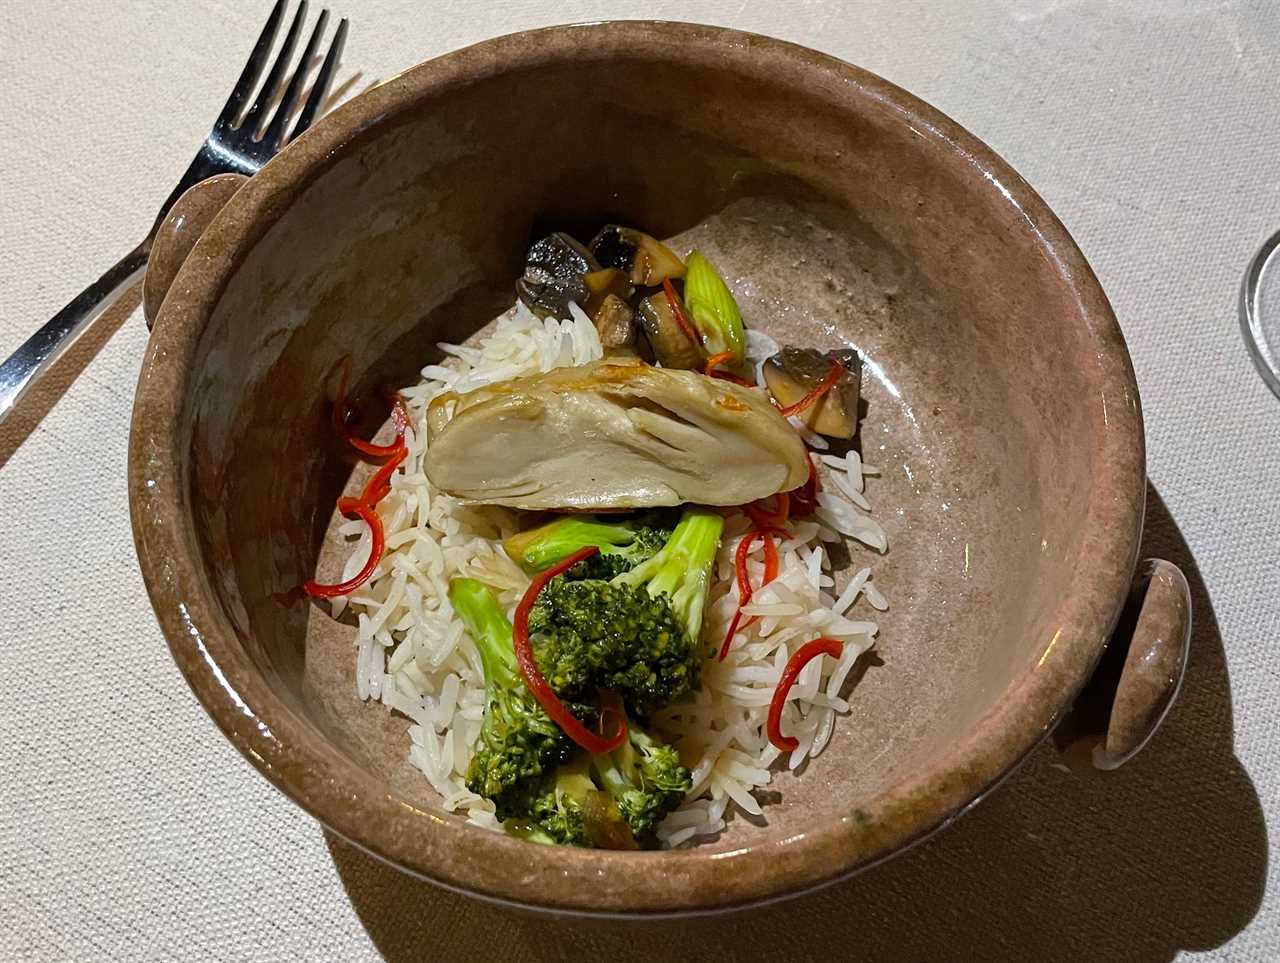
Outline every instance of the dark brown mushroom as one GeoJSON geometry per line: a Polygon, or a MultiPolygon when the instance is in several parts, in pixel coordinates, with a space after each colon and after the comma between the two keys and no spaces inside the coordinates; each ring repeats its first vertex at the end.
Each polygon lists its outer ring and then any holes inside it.
{"type": "Polygon", "coordinates": [[[632,284],[644,286],[657,286],[665,279],[683,278],[686,272],[684,264],[666,245],[649,235],[637,230],[616,225],[606,225],[589,244],[590,251],[603,266],[617,268],[627,273],[632,284]]]}
{"type": "Polygon", "coordinates": [[[515,283],[518,297],[540,318],[551,316],[564,320],[572,317],[568,306],[572,301],[583,305],[589,296],[583,276],[599,270],[600,265],[589,251],[567,234],[557,232],[536,242],[528,251],[524,275],[515,283]]]}
{"type": "Polygon", "coordinates": [[[769,391],[782,407],[793,405],[815,388],[830,374],[833,359],[845,369],[836,384],[819,399],[797,416],[812,430],[831,438],[850,439],[857,430],[861,371],[861,361],[857,352],[851,349],[842,349],[825,353],[816,349],[787,346],[766,361],[763,367],[763,375],[769,391]]]}
{"type": "Polygon", "coordinates": [[[692,340],[677,320],[672,304],[665,292],[658,292],[643,299],[639,305],[638,315],[640,325],[658,363],[666,368],[689,369],[699,369],[703,362],[703,353],[700,346],[692,340]]]}

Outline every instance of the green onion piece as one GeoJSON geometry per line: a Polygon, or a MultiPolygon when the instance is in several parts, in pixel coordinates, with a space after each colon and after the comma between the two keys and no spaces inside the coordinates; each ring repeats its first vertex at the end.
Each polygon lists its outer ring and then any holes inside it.
{"type": "Polygon", "coordinates": [[[714,267],[700,252],[695,250],[686,259],[687,272],[684,287],[684,300],[693,324],[702,338],[708,355],[713,355],[728,351],[732,352],[731,365],[736,366],[744,362],[746,342],[740,311],[730,291],[714,267]]]}

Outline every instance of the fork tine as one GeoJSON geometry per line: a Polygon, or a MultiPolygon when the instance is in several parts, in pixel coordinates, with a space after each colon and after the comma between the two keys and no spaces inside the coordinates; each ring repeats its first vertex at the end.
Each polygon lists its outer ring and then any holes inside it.
{"type": "Polygon", "coordinates": [[[268,54],[277,34],[288,0],[277,0],[275,5],[246,63],[241,75],[237,81],[228,100],[214,124],[219,127],[234,127],[244,106],[253,90],[260,76],[268,54]]]}
{"type": "Polygon", "coordinates": [[[310,71],[312,60],[325,29],[329,15],[328,10],[323,8],[287,87],[262,138],[262,143],[273,151],[278,150],[281,145],[286,127],[310,71]]]}
{"type": "Polygon", "coordinates": [[[270,105],[280,84],[284,72],[289,66],[298,37],[307,12],[307,0],[301,0],[283,44],[252,106],[240,126],[252,134],[261,122],[263,113],[270,105]]]}
{"type": "Polygon", "coordinates": [[[344,17],[340,21],[324,61],[317,75],[307,101],[289,137],[290,142],[308,129],[317,117],[327,98],[344,46],[348,28],[348,20],[344,17]]]}
{"type": "Polygon", "coordinates": [[[347,41],[347,18],[344,17],[338,21],[338,30],[334,31],[333,40],[329,45],[329,52],[325,57],[307,100],[289,137],[291,141],[314,123],[329,96],[329,87],[333,85],[333,75],[338,72],[338,61],[342,59],[342,50],[347,41]]]}

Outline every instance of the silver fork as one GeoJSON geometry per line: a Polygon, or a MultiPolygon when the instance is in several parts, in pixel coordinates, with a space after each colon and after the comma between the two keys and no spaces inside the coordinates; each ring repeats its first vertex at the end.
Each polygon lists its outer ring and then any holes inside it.
{"type": "Polygon", "coordinates": [[[301,95],[328,20],[328,10],[322,10],[299,61],[281,94],[281,89],[306,18],[307,2],[302,0],[274,62],[247,112],[243,109],[258,83],[287,8],[287,0],[277,1],[228,100],[190,165],[161,207],[152,228],[145,239],[32,335],[0,367],[0,424],[11,414],[18,400],[94,321],[143,276],[155,235],[174,202],[192,185],[221,173],[253,174],[283,146],[306,130],[320,114],[340,58],[349,25],[345,18],[340,21],[304,106],[286,137],[286,127],[301,95]]]}

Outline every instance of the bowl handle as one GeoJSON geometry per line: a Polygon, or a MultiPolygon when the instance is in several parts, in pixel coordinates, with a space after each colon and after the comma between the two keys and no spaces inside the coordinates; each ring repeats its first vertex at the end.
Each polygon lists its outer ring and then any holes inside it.
{"type": "Polygon", "coordinates": [[[167,292],[183,263],[201,234],[230,198],[248,178],[239,174],[219,174],[195,184],[181,195],[169,211],[156,233],[148,261],[143,290],[144,316],[149,329],[153,326],[167,292]]]}
{"type": "Polygon", "coordinates": [[[1055,732],[1055,741],[1073,767],[1112,770],[1124,764],[1142,749],[1161,724],[1177,696],[1188,660],[1191,622],[1191,601],[1187,580],[1178,567],[1164,560],[1146,559],[1139,565],[1127,601],[1101,660],[1073,706],[1055,732]]]}

